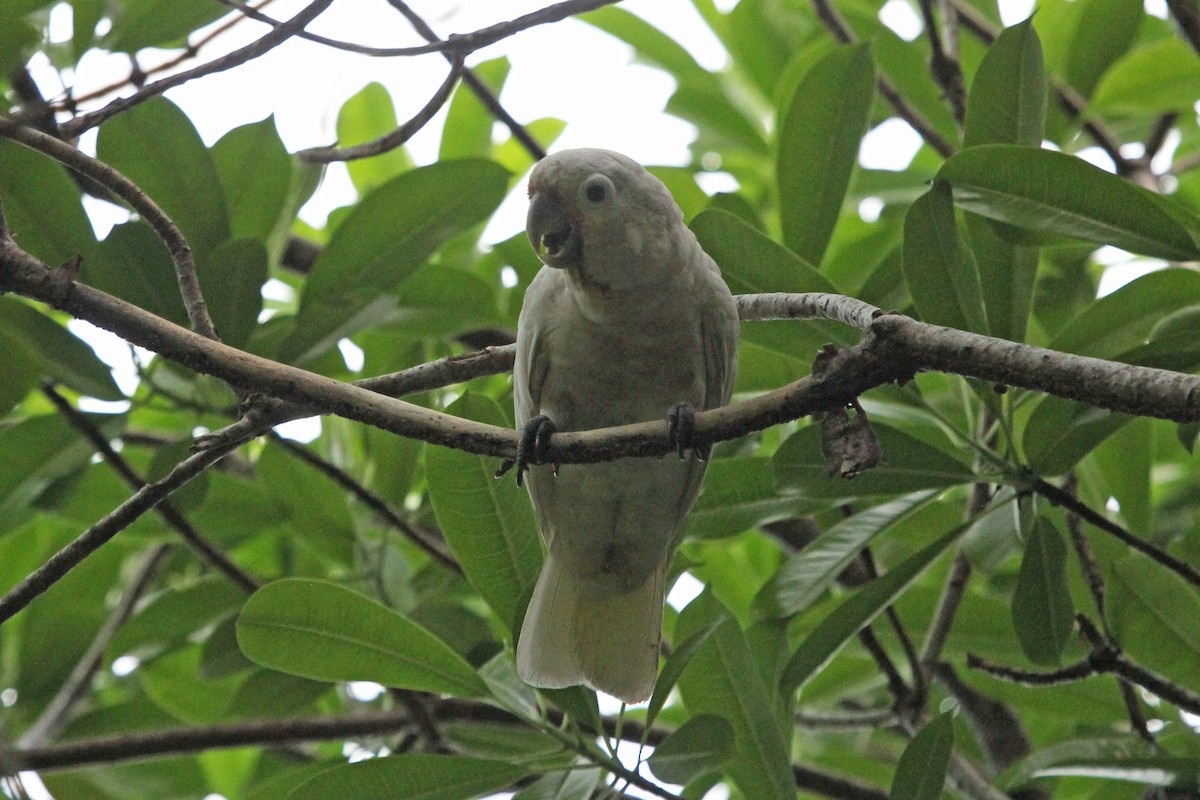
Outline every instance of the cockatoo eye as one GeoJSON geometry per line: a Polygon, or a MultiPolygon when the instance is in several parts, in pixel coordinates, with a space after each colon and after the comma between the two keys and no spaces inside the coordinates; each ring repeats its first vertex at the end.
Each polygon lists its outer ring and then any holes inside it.
{"type": "Polygon", "coordinates": [[[612,182],[605,176],[597,174],[589,177],[583,185],[581,193],[586,200],[593,204],[598,204],[602,203],[615,193],[612,182]]]}

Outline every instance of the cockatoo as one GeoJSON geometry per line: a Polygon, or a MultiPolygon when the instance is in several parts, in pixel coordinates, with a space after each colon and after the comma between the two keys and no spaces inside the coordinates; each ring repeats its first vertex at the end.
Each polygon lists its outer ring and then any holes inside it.
{"type": "Polygon", "coordinates": [[[698,495],[706,466],[707,448],[693,448],[693,457],[685,459],[693,411],[715,408],[730,401],[735,376],[739,322],[735,302],[714,261],[701,248],[665,185],[628,157],[598,148],[561,151],[541,161],[530,174],[527,234],[544,267],[529,285],[519,319],[514,377],[514,411],[530,456],[527,484],[547,554],[522,625],[516,651],[518,675],[533,687],[555,688],[584,684],[630,703],[649,698],[656,678],[667,565],[685,518],[698,495]],[[667,416],[681,458],[628,458],[588,465],[539,464],[538,452],[553,431],[578,431],[658,419],[667,416]]]}

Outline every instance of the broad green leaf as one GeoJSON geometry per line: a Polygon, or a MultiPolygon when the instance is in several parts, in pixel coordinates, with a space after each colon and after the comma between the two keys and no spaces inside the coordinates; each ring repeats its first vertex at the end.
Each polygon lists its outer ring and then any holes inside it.
{"type": "Polygon", "coordinates": [[[253,239],[238,239],[225,242],[210,253],[200,257],[197,262],[197,274],[217,332],[225,343],[234,347],[243,347],[254,331],[262,308],[262,287],[268,277],[267,251],[261,241],[253,239]]]}
{"type": "Polygon", "coordinates": [[[950,185],[936,180],[929,192],[912,204],[905,217],[904,230],[903,269],[913,301],[922,320],[926,322],[978,333],[988,333],[988,328],[978,267],[972,254],[966,247],[960,235],[954,213],[950,185]]]}
{"type": "Polygon", "coordinates": [[[202,679],[199,675],[200,647],[188,645],[160,655],[139,667],[135,676],[145,694],[161,709],[176,719],[189,724],[210,724],[225,716],[243,678],[235,675],[213,680],[202,679]]]}
{"type": "Polygon", "coordinates": [[[1033,663],[1056,666],[1073,629],[1075,609],[1066,584],[1066,549],[1059,533],[1051,521],[1043,517],[1038,520],[1026,545],[1012,602],[1012,618],[1022,650],[1033,663]]]}
{"type": "Polygon", "coordinates": [[[0,363],[0,414],[6,414],[26,397],[29,392],[37,385],[43,374],[44,364],[22,339],[6,330],[4,325],[0,321],[0,348],[3,348],[4,358],[0,363]]]}
{"type": "Polygon", "coordinates": [[[964,150],[947,160],[937,176],[953,185],[956,204],[969,211],[1034,231],[1061,234],[1170,260],[1192,260],[1200,257],[1200,250],[1179,218],[1186,218],[1187,212],[1173,206],[1169,212],[1166,200],[1073,156],[1042,149],[1009,145],[983,145],[964,150]]]}
{"type": "Polygon", "coordinates": [[[1136,39],[1139,26],[1144,17],[1143,0],[1081,0],[1081,11],[1064,68],[1064,79],[1075,91],[1085,98],[1089,97],[1103,73],[1124,54],[1136,39]]]}
{"type": "Polygon", "coordinates": [[[820,29],[808,15],[794,13],[793,7],[763,0],[742,0],[731,9],[726,19],[728,23],[726,33],[722,38],[733,59],[734,67],[748,74],[764,97],[771,98],[780,86],[793,54],[806,49],[805,45],[814,40],[823,41],[819,35],[820,29]]]}
{"type": "Polygon", "coordinates": [[[1157,324],[1171,313],[1200,303],[1200,274],[1190,268],[1171,268],[1152,272],[1126,284],[1119,289],[1090,304],[1047,344],[1051,349],[1108,359],[1120,358],[1124,354],[1144,344],[1157,324]]]}
{"type": "Polygon", "coordinates": [[[1046,476],[1063,474],[1094,449],[1099,444],[1132,419],[1130,415],[1121,414],[1052,396],[1041,401],[1026,423],[1022,441],[1026,461],[1035,473],[1046,476]]]}
{"type": "Polygon", "coordinates": [[[897,429],[877,423],[871,423],[883,449],[884,459],[882,464],[850,480],[827,474],[824,458],[820,451],[820,425],[810,425],[789,437],[778,449],[772,460],[779,487],[798,492],[799,496],[813,498],[836,498],[909,493],[929,489],[939,489],[970,482],[974,479],[972,469],[940,450],[897,429]]]}
{"type": "Polygon", "coordinates": [[[630,45],[640,58],[667,71],[682,85],[690,85],[708,89],[717,89],[719,85],[716,75],[702,67],[687,50],[673,38],[639,17],[620,7],[608,6],[581,14],[579,18],[630,45]]]}
{"type": "MultiPolygon", "coordinates": [[[[439,153],[439,160],[478,157],[488,157],[492,150],[492,131],[496,120],[470,87],[460,82],[448,106],[439,153]]],[[[471,68],[476,77],[491,90],[495,96],[499,96],[510,68],[508,57],[502,56],[477,64],[471,68]]]]}
{"type": "Polygon", "coordinates": [[[954,737],[952,712],[941,713],[922,728],[907,746],[898,763],[889,795],[892,800],[941,800],[954,737]]]}
{"type": "Polygon", "coordinates": [[[814,541],[789,559],[777,572],[763,592],[768,612],[775,616],[789,616],[800,612],[817,600],[845,568],[873,538],[904,518],[932,497],[932,492],[919,492],[869,508],[832,526],[814,541]]]}
{"type": "Polygon", "coordinates": [[[685,530],[687,537],[716,538],[735,535],[767,522],[813,511],[824,504],[809,501],[777,490],[771,460],[767,458],[729,458],[713,460],[708,467],[701,495],[687,517],[685,530]]]}
{"type": "Polygon", "coordinates": [[[796,791],[788,759],[790,726],[782,727],[773,712],[774,694],[762,681],[751,655],[746,637],[738,624],[710,591],[705,591],[684,609],[677,624],[676,636],[689,636],[722,618],[708,638],[694,654],[679,680],[679,686],[685,705],[693,716],[708,714],[720,716],[732,727],[734,734],[734,752],[725,770],[745,796],[769,800],[773,798],[793,800],[796,791]]]}
{"type": "Polygon", "coordinates": [[[169,255],[158,238],[146,223],[140,221],[117,225],[104,241],[100,242],[93,257],[84,261],[80,272],[81,280],[87,284],[115,296],[180,326],[188,327],[189,323],[169,255]]]}
{"type": "MultiPolygon", "coordinates": [[[[511,477],[496,479],[497,460],[437,446],[426,446],[425,458],[430,498],[439,526],[468,579],[495,612],[502,624],[510,628],[519,622],[520,605],[532,590],[540,568],[541,556],[537,530],[531,507],[523,489],[517,487],[511,477]]],[[[469,392],[450,405],[448,413],[498,426],[510,425],[493,400],[469,392]]]]}
{"type": "Polygon", "coordinates": [[[1040,145],[1044,131],[1047,95],[1047,84],[1040,41],[1030,19],[1004,30],[989,49],[974,78],[968,99],[963,146],[970,147],[986,144],[1040,145]]]}
{"type": "Polygon", "coordinates": [[[760,158],[768,156],[769,147],[763,134],[747,116],[730,102],[723,93],[710,88],[702,88],[692,85],[682,85],[672,95],[668,101],[665,111],[693,123],[700,129],[702,138],[720,146],[720,150],[741,150],[760,158]]]}
{"type": "Polygon", "coordinates": [[[895,600],[923,571],[957,539],[968,526],[964,524],[957,527],[858,590],[834,609],[803,641],[787,663],[781,681],[781,693],[788,697],[801,687],[838,653],[844,644],[895,600]]]}
{"type": "MultiPolygon", "coordinates": [[[[399,126],[390,93],[382,84],[372,81],[343,103],[338,115],[336,127],[339,146],[344,148],[372,141],[390,133],[399,126]]],[[[401,174],[413,168],[414,164],[406,148],[402,146],[369,158],[349,160],[346,165],[355,188],[363,195],[401,174]]]]}
{"type": "Polygon", "coordinates": [[[1126,115],[1160,114],[1172,111],[1186,112],[1200,99],[1200,63],[1195,52],[1179,37],[1166,37],[1128,53],[1114,64],[1104,75],[1094,93],[1090,109],[1097,114],[1126,115]]]}
{"type": "Polygon", "coordinates": [[[1120,508],[1120,516],[1131,530],[1142,532],[1154,531],[1154,506],[1152,498],[1152,472],[1154,468],[1155,454],[1153,420],[1142,417],[1130,421],[1095,449],[1093,462],[1103,477],[1103,484],[1109,495],[1117,500],[1120,508]]]}
{"type": "Polygon", "coordinates": [[[1194,690],[1200,690],[1200,628],[1194,622],[1200,618],[1200,596],[1181,578],[1137,553],[1112,564],[1106,600],[1106,612],[1118,643],[1129,657],[1151,669],[1194,690]]]}
{"type": "MultiPolygon", "coordinates": [[[[38,369],[77,392],[102,400],[118,401],[126,398],[115,384],[108,366],[96,356],[92,348],[47,315],[39,312],[29,304],[10,298],[0,298],[0,332],[19,344],[19,349],[29,355],[38,369]]],[[[20,358],[9,351],[13,358],[20,358]]]]}
{"type": "Polygon", "coordinates": [[[285,361],[303,361],[324,352],[362,325],[362,316],[380,302],[394,306],[395,301],[385,296],[418,268],[446,241],[486,218],[502,200],[508,185],[508,172],[492,162],[477,160],[445,161],[401,174],[368,194],[343,221],[312,267],[293,330],[279,353],[285,361]]]}
{"type": "Polygon", "coordinates": [[[369,598],[335,584],[305,579],[285,579],[264,586],[247,601],[238,619],[237,631],[239,646],[250,659],[270,669],[323,681],[374,681],[388,686],[461,696],[481,696],[487,691],[482,679],[456,652],[423,628],[369,598]]]}
{"type": "MultiPolygon", "coordinates": [[[[7,77],[14,74],[15,70],[24,66],[29,57],[31,49],[39,42],[40,36],[37,30],[22,20],[9,17],[8,13],[0,12],[0,75],[7,77]]],[[[5,143],[6,148],[13,145],[5,143]]]]}
{"type": "MultiPolygon", "coordinates": [[[[1038,146],[1042,140],[1045,126],[1047,87],[1040,42],[1030,20],[1002,30],[978,68],[968,97],[964,138],[964,145],[1003,144],[1038,146]]],[[[999,236],[991,224],[974,214],[966,214],[966,222],[971,248],[978,269],[983,300],[991,335],[1020,342],[1024,340],[1038,264],[1037,248],[1010,242],[999,236]]]]}
{"type": "Polygon", "coordinates": [[[275,233],[287,208],[294,173],[292,160],[279,136],[273,116],[260,121],[241,126],[226,133],[212,148],[212,158],[219,177],[229,212],[232,239],[254,239],[266,245],[275,233]]]}
{"type": "Polygon", "coordinates": [[[401,284],[395,292],[397,303],[403,311],[403,317],[387,327],[389,335],[404,334],[416,338],[447,337],[473,329],[504,326],[497,307],[495,287],[475,274],[440,263],[423,266],[401,284]],[[450,297],[454,298],[453,304],[445,301],[450,297]]]}
{"type": "Polygon", "coordinates": [[[81,204],[81,194],[63,167],[48,157],[10,141],[0,139],[0,195],[3,199],[6,220],[17,244],[52,268],[76,256],[84,256],[85,263],[96,247],[95,237],[81,204]]]}
{"type": "Polygon", "coordinates": [[[604,773],[598,768],[585,769],[575,768],[565,771],[548,773],[532,784],[522,789],[512,796],[512,800],[591,800],[604,773]]]}
{"type": "Polygon", "coordinates": [[[314,553],[337,564],[349,564],[354,560],[355,531],[345,492],[341,487],[288,452],[280,445],[273,443],[264,448],[256,463],[256,474],[277,520],[286,521],[294,540],[301,543],[314,553]]]}
{"type": "Polygon", "coordinates": [[[184,41],[189,33],[229,13],[229,9],[219,4],[215,5],[205,0],[128,0],[117,7],[119,11],[113,21],[110,35],[106,37],[105,48],[114,51],[133,53],[145,47],[177,45],[184,41]]]}
{"type": "Polygon", "coordinates": [[[530,772],[526,767],[501,761],[444,755],[422,754],[402,754],[340,765],[319,774],[302,784],[286,796],[288,800],[398,800],[467,800],[507,788],[530,772]]]}
{"type": "Polygon", "coordinates": [[[705,627],[691,633],[684,641],[675,643],[664,662],[662,669],[656,681],[652,695],[649,701],[646,713],[647,725],[652,724],[664,707],[671,692],[675,687],[679,678],[695,654],[708,640],[717,627],[725,621],[726,617],[718,616],[705,627]]]}
{"type": "Polygon", "coordinates": [[[780,197],[780,212],[784,243],[793,251],[814,264],[821,262],[841,210],[862,137],[866,131],[869,112],[874,94],[875,72],[870,50],[865,44],[841,48],[829,54],[811,68],[800,82],[779,125],[776,178],[780,197]]]}
{"type": "Polygon", "coordinates": [[[207,253],[230,237],[229,215],[220,180],[212,157],[189,118],[176,106],[164,98],[156,98],[136,105],[101,125],[97,145],[98,159],[116,168],[148,194],[179,228],[196,254],[207,253]]]}
{"type": "MultiPolygon", "coordinates": [[[[15,522],[28,514],[28,506],[44,491],[56,481],[85,467],[95,449],[58,414],[29,417],[0,429],[0,531],[10,529],[15,522]]],[[[87,418],[108,436],[115,436],[125,425],[124,415],[87,414],[87,418]]]]}
{"type": "Polygon", "coordinates": [[[647,761],[649,768],[656,778],[666,783],[685,784],[705,772],[719,768],[728,761],[734,750],[734,729],[723,717],[711,714],[698,714],[693,716],[657,746],[647,761]]]}

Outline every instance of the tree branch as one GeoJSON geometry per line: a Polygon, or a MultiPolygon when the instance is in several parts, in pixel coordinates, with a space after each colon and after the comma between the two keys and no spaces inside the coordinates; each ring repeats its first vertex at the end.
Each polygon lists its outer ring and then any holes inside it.
{"type": "Polygon", "coordinates": [[[98,110],[77,117],[61,125],[63,138],[72,139],[121,112],[150,98],[160,95],[169,89],[200,77],[229,69],[259,57],[298,33],[332,4],[333,0],[315,0],[287,22],[280,24],[255,42],[204,64],[151,83],[128,97],[116,99],[98,110]]]}
{"type": "Polygon", "coordinates": [[[22,747],[33,747],[54,738],[68,720],[72,710],[89,689],[92,679],[102,664],[105,651],[121,626],[130,615],[139,599],[143,596],[164,560],[173,548],[171,544],[158,544],[145,557],[116,605],[56,695],[44,709],[35,722],[21,734],[19,742],[22,747]]]}
{"type": "Polygon", "coordinates": [[[462,57],[458,55],[450,56],[451,68],[443,83],[426,104],[417,114],[405,123],[389,133],[374,140],[346,148],[318,148],[302,151],[296,154],[303,162],[327,164],[336,161],[348,161],[372,157],[394,149],[404,144],[427,123],[440,110],[450,97],[463,71],[462,57]]]}
{"type": "Polygon", "coordinates": [[[201,290],[191,249],[182,233],[174,222],[143,190],[114,168],[86,154],[61,140],[0,116],[0,136],[10,139],[56,160],[71,169],[97,182],[127,202],[151,227],[169,252],[186,310],[194,331],[210,339],[218,339],[201,290]]]}
{"type": "MultiPolygon", "coordinates": [[[[193,550],[212,566],[227,577],[232,583],[250,594],[259,588],[260,582],[240,568],[198,531],[191,524],[174,506],[164,500],[155,507],[169,527],[176,531],[193,550]]],[[[82,414],[76,409],[50,384],[42,388],[43,393],[63,417],[92,444],[110,466],[135,492],[146,486],[145,480],[134,471],[120,454],[116,452],[101,432],[82,414]]]]}

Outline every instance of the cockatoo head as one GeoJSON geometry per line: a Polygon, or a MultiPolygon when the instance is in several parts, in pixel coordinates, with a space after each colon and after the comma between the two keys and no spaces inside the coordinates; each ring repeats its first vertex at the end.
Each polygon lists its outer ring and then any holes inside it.
{"type": "Polygon", "coordinates": [[[527,217],[527,234],[538,257],[549,267],[567,269],[586,287],[603,290],[632,288],[661,279],[681,266],[680,248],[691,235],[683,224],[683,215],[663,183],[630,158],[608,150],[585,148],[560,151],[540,161],[533,170],[529,182],[530,204],[527,217]]]}

